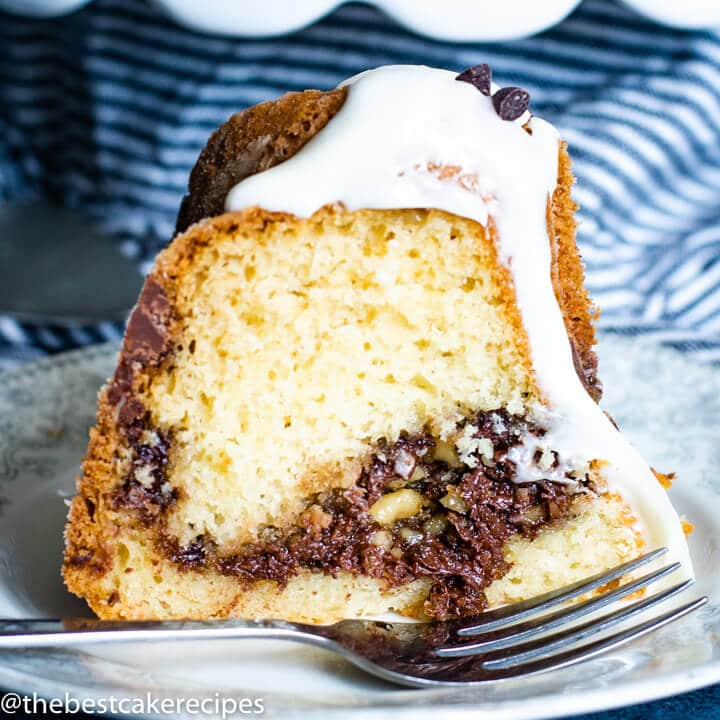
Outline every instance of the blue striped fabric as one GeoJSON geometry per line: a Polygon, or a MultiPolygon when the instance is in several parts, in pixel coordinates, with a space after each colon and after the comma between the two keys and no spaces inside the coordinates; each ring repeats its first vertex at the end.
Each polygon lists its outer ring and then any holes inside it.
{"type": "MultiPolygon", "coordinates": [[[[8,199],[46,197],[89,212],[125,251],[145,265],[170,237],[189,171],[210,132],[235,111],[284,92],[308,87],[331,88],[348,75],[385,63],[424,63],[459,70],[479,62],[490,62],[500,83],[522,85],[531,91],[534,111],[555,123],[570,144],[578,180],[575,195],[581,206],[579,239],[588,270],[588,287],[603,309],[602,326],[616,331],[654,334],[665,343],[692,351],[703,361],[720,362],[720,32],[683,32],[661,28],[608,0],[586,0],[575,14],[551,31],[530,39],[492,45],[455,44],[418,38],[373,9],[357,4],[347,5],[314,26],[284,39],[250,40],[209,37],[175,26],[142,0],[98,0],[86,9],[56,21],[29,21],[0,14],[0,198],[8,199]]],[[[73,329],[31,326],[0,317],[0,358],[24,358],[117,337],[122,329],[111,324],[73,329]]]]}

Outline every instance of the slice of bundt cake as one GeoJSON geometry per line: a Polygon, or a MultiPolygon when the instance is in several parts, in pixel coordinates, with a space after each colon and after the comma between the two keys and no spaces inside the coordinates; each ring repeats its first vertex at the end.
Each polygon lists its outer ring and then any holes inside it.
{"type": "Polygon", "coordinates": [[[555,588],[662,545],[691,572],[681,523],[651,469],[625,441],[598,405],[592,305],[587,296],[575,240],[569,157],[553,126],[530,115],[524,90],[492,87],[487,65],[460,74],[420,67],[388,67],[362,74],[334,91],[292,94],[237,114],[214,134],[199,159],[178,219],[180,235],[160,254],[130,320],[115,375],[100,394],[99,412],[68,523],[64,575],[67,585],[104,618],[264,616],[321,622],[388,611],[439,619],[465,615],[555,588]]]}

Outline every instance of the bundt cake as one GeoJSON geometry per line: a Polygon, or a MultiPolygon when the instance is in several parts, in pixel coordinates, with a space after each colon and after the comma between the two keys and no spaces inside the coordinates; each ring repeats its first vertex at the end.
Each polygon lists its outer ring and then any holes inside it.
{"type": "Polygon", "coordinates": [[[570,160],[555,128],[529,113],[527,93],[519,88],[496,88],[484,64],[460,74],[416,66],[385,67],[361,74],[331,92],[306,91],[258,105],[232,117],[210,139],[192,172],[175,239],[157,258],[128,325],[116,372],[99,396],[99,411],[67,523],[64,574],[67,586],[104,619],[274,617],[321,623],[391,611],[415,618],[444,619],[469,615],[562,586],[662,545],[692,573],[681,523],[657,477],[601,410],[594,348],[596,311],[588,297],[576,243],[570,160]]]}

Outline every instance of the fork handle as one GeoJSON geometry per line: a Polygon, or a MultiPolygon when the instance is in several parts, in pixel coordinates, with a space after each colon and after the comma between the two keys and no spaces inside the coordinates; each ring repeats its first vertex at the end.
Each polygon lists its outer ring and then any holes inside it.
{"type": "Polygon", "coordinates": [[[207,620],[135,621],[106,621],[82,618],[38,619],[0,620],[0,649],[79,645],[99,643],[142,642],[152,642],[174,640],[199,640],[241,638],[292,640],[323,646],[327,644],[323,628],[276,620],[207,620]]]}

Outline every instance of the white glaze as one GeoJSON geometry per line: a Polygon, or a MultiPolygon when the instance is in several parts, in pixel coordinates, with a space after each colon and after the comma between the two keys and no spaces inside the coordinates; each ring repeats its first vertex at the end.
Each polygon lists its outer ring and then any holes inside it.
{"type": "Polygon", "coordinates": [[[497,226],[500,257],[512,273],[518,305],[529,340],[537,382],[549,405],[550,430],[543,444],[558,450],[564,462],[580,465],[597,458],[609,461],[604,471],[610,489],[620,492],[638,513],[650,546],[668,546],[673,558],[682,562],[687,574],[692,573],[687,547],[678,516],[646,462],[615,428],[585,390],[575,372],[568,337],[552,287],[550,246],[546,224],[546,204],[557,183],[559,135],[551,125],[534,116],[530,121],[531,135],[517,122],[502,121],[495,112],[491,100],[468,83],[455,81],[455,73],[416,66],[389,66],[351,78],[347,99],[334,119],[297,154],[280,165],[246,179],[233,188],[225,201],[228,211],[255,205],[307,217],[324,205],[341,201],[348,209],[437,208],[487,224],[490,216],[497,226]],[[439,180],[435,166],[461,166],[462,172],[451,180],[439,180]]]}

